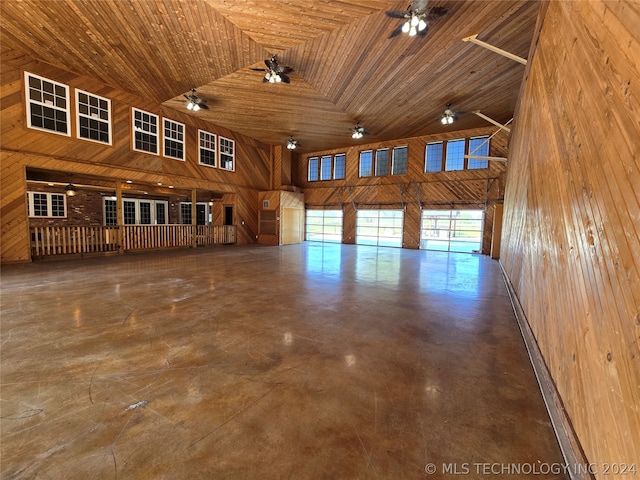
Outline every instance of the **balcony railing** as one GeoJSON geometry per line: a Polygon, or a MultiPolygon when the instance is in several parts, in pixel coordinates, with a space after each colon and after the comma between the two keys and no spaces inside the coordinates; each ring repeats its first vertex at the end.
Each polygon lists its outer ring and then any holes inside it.
{"type": "MultiPolygon", "coordinates": [[[[122,249],[126,251],[193,246],[195,233],[195,245],[236,244],[236,226],[206,225],[124,225],[122,229],[122,249]]],[[[102,252],[115,252],[121,250],[118,242],[119,234],[119,226],[47,226],[39,227],[31,226],[31,249],[33,258],[41,258],[56,255],[93,253],[102,252]]]]}

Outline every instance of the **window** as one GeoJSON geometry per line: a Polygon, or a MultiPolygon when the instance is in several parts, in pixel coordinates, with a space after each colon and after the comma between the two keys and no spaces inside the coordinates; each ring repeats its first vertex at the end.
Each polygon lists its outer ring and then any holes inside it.
{"type": "MultiPolygon", "coordinates": [[[[123,223],[126,225],[143,225],[166,224],[166,213],[168,209],[168,202],[163,200],[153,200],[129,198],[123,200],[123,223]]],[[[104,216],[104,224],[107,226],[113,226],[117,225],[116,203],[116,197],[105,197],[103,206],[104,216]]]]}
{"type": "Polygon", "coordinates": [[[220,164],[220,168],[231,171],[235,171],[235,157],[234,146],[235,142],[233,140],[223,137],[219,137],[220,164]]]}
{"type": "Polygon", "coordinates": [[[163,138],[164,144],[164,156],[167,157],[179,160],[185,160],[184,139],[184,133],[185,125],[166,118],[163,121],[164,134],[163,138]]]}
{"type": "Polygon", "coordinates": [[[346,171],[346,154],[337,154],[334,158],[334,179],[345,179],[346,171]]]}
{"type": "Polygon", "coordinates": [[[357,210],[356,237],[356,244],[365,245],[402,247],[403,227],[403,210],[357,210]]]}
{"type": "Polygon", "coordinates": [[[134,145],[133,150],[148,153],[159,155],[158,144],[158,117],[157,115],[133,108],[132,107],[133,117],[133,129],[134,145]]]}
{"type": "Polygon", "coordinates": [[[318,181],[319,177],[319,166],[318,157],[310,157],[308,161],[308,181],[318,181]]]}
{"type": "MultiPolygon", "coordinates": [[[[212,206],[205,202],[196,203],[195,216],[196,214],[196,225],[210,225],[212,222],[212,206]]],[[[180,205],[180,224],[191,224],[193,218],[192,203],[188,202],[182,202],[180,205]]]]}
{"type": "Polygon", "coordinates": [[[321,157],[320,172],[320,180],[331,180],[332,161],[332,157],[333,156],[330,155],[321,157]]]}
{"type": "Polygon", "coordinates": [[[25,72],[25,88],[27,104],[27,123],[29,128],[47,131],[58,134],[70,136],[69,119],[69,86],[61,84],[33,74],[25,72]]]}
{"type": "Polygon", "coordinates": [[[483,231],[483,210],[423,210],[422,215],[421,240],[420,249],[472,253],[481,251],[483,231]]]}
{"type": "MultiPolygon", "coordinates": [[[[474,137],[469,139],[469,156],[489,156],[489,139],[488,135],[483,137],[474,137]]],[[[468,161],[468,169],[481,169],[488,168],[488,160],[473,159],[469,158],[468,161]]]]}
{"type": "Polygon", "coordinates": [[[368,177],[372,176],[372,167],[373,169],[372,160],[372,150],[360,152],[360,156],[359,177],[368,177]]]}
{"type": "Polygon", "coordinates": [[[202,130],[198,130],[199,134],[199,163],[205,165],[213,167],[217,166],[216,165],[216,135],[202,130]]]}
{"type": "Polygon", "coordinates": [[[389,171],[389,149],[381,149],[376,151],[375,170],[375,176],[383,176],[388,175],[389,171]]]}
{"type": "Polygon", "coordinates": [[[46,192],[28,192],[28,213],[30,217],[47,217],[62,218],[66,217],[66,195],[46,192]]]}
{"type": "Polygon", "coordinates": [[[111,105],[110,100],[81,90],[76,89],[77,134],[78,138],[105,144],[111,145],[111,105]]]}
{"type": "Polygon", "coordinates": [[[342,243],[343,210],[307,210],[306,215],[306,241],[312,241],[342,243]]]}
{"type": "Polygon", "coordinates": [[[449,171],[460,170],[464,170],[464,161],[465,139],[461,139],[457,140],[451,140],[447,142],[446,155],[445,170],[449,171]]]}
{"type": "Polygon", "coordinates": [[[433,143],[428,143],[426,147],[425,154],[425,172],[437,172],[442,171],[443,165],[442,166],[443,154],[443,142],[435,142],[433,143]]]}
{"type": "Polygon", "coordinates": [[[392,175],[401,175],[407,173],[407,146],[401,147],[394,147],[392,155],[393,155],[392,162],[392,175]]]}

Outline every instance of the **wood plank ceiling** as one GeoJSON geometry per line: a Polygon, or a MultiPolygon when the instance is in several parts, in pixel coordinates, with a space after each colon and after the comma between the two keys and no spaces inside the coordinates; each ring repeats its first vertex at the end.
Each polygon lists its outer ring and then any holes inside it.
{"type": "Polygon", "coordinates": [[[447,15],[431,23],[426,36],[387,38],[402,20],[387,17],[385,10],[405,11],[409,3],[380,0],[160,0],[26,0],[1,2],[1,25],[0,50],[3,61],[19,67],[32,58],[75,73],[92,77],[108,84],[186,113],[184,95],[194,86],[199,96],[209,101],[210,110],[190,113],[268,144],[283,144],[293,134],[307,152],[437,133],[447,129],[463,129],[487,126],[487,122],[467,112],[453,126],[445,127],[438,121],[448,102],[454,110],[470,112],[476,109],[501,122],[511,119],[525,66],[460,39],[478,33],[478,38],[522,57],[527,57],[538,10],[538,1],[434,0],[428,5],[448,7],[447,15]],[[294,68],[289,85],[262,83],[263,74],[250,68],[261,68],[270,56],[276,53],[279,63],[294,68]],[[372,134],[357,142],[350,137],[350,130],[358,120],[372,134]]]}

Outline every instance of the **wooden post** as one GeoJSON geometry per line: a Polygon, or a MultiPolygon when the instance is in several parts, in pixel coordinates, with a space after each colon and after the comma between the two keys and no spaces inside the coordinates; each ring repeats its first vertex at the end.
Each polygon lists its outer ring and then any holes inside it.
{"type": "Polygon", "coordinates": [[[118,247],[118,253],[123,255],[124,251],[124,230],[123,211],[122,188],[122,184],[121,180],[116,180],[116,187],[115,191],[116,195],[116,223],[118,227],[117,239],[118,247]]]}
{"type": "Polygon", "coordinates": [[[191,192],[191,199],[192,207],[191,205],[192,221],[191,223],[192,227],[192,247],[195,248],[197,247],[197,210],[196,206],[197,198],[197,190],[193,189],[191,192]]]}
{"type": "Polygon", "coordinates": [[[499,259],[500,255],[501,236],[502,228],[503,208],[503,204],[496,204],[495,206],[493,224],[491,247],[491,259],[499,259]]]}

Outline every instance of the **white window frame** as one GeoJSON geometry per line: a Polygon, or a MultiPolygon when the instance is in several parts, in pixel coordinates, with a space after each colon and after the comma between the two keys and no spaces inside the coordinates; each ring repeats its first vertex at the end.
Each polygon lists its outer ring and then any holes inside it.
{"type": "Polygon", "coordinates": [[[33,218],[67,218],[67,202],[66,196],[67,195],[53,192],[44,192],[31,191],[27,192],[28,198],[28,217],[33,218]],[[47,196],[47,215],[35,215],[35,205],[34,194],[43,195],[47,196]],[[63,207],[64,215],[61,216],[57,215],[53,216],[53,206],[52,197],[55,195],[63,198],[63,207]]]}
{"type": "Polygon", "coordinates": [[[391,157],[391,175],[404,175],[408,174],[408,165],[409,161],[408,152],[408,145],[397,146],[393,147],[391,157]],[[396,173],[396,152],[401,149],[406,149],[405,171],[402,173],[396,173]]]}
{"type": "Polygon", "coordinates": [[[208,167],[213,168],[217,168],[217,135],[210,132],[204,130],[198,129],[198,160],[199,164],[208,167]],[[213,160],[214,164],[212,165],[202,162],[202,151],[204,150],[209,152],[213,152],[213,160]],[[208,147],[204,147],[202,144],[203,138],[202,137],[203,134],[208,137],[204,139],[208,143],[213,145],[213,148],[208,147]]]}
{"type": "Polygon", "coordinates": [[[333,180],[345,180],[346,178],[346,153],[339,153],[333,155],[333,180]],[[337,158],[339,157],[343,157],[344,159],[344,176],[343,176],[339,178],[336,177],[337,163],[337,158]]]}
{"type": "MultiPolygon", "coordinates": [[[[24,73],[26,105],[27,113],[27,126],[32,129],[69,137],[71,136],[71,116],[69,86],[26,71],[24,73]],[[47,82],[65,89],[65,108],[58,107],[47,100],[42,100],[30,99],[31,88],[29,82],[30,77],[36,78],[42,82],[47,82]],[[38,105],[52,109],[56,111],[63,111],[66,115],[66,131],[62,132],[38,126],[32,124],[32,105],[38,105]]],[[[42,90],[37,90],[41,92],[42,90]]]]}
{"type": "Polygon", "coordinates": [[[425,155],[424,172],[429,174],[436,173],[444,171],[443,158],[444,152],[446,151],[444,142],[441,139],[440,141],[428,142],[425,147],[425,155]],[[430,145],[440,145],[441,152],[440,159],[440,168],[437,170],[428,170],[429,158],[428,154],[430,145]]]}
{"type": "Polygon", "coordinates": [[[309,157],[308,160],[308,176],[307,178],[309,182],[315,182],[319,181],[320,176],[319,172],[319,168],[320,162],[318,155],[313,157],[309,157]],[[315,161],[316,166],[315,171],[315,179],[311,179],[311,168],[312,160],[315,161]]]}
{"type": "Polygon", "coordinates": [[[332,179],[333,161],[333,155],[324,155],[320,157],[320,166],[319,175],[320,173],[319,180],[322,181],[327,181],[332,179]],[[325,172],[325,167],[328,163],[328,176],[325,178],[323,178],[323,172],[325,172]]]}
{"type": "Polygon", "coordinates": [[[165,158],[169,158],[182,161],[185,161],[186,156],[185,137],[185,124],[178,122],[174,120],[163,117],[162,127],[163,139],[162,143],[163,145],[163,155],[165,158]],[[166,154],[167,141],[171,141],[176,143],[182,145],[182,157],[175,156],[166,154]],[[178,133],[183,138],[179,139],[172,136],[166,135],[167,124],[177,126],[178,128],[177,130],[171,129],[172,134],[178,133]]]}
{"type": "Polygon", "coordinates": [[[373,177],[374,175],[374,167],[375,165],[374,160],[373,150],[364,150],[359,152],[359,168],[358,175],[359,173],[359,178],[366,178],[373,177]],[[371,173],[368,175],[362,175],[363,170],[362,169],[362,155],[365,153],[370,153],[371,155],[371,173]]]}
{"type": "Polygon", "coordinates": [[[236,167],[235,150],[235,140],[220,136],[218,138],[218,164],[220,169],[228,171],[235,171],[236,167]],[[230,156],[232,164],[232,168],[227,168],[224,164],[223,159],[223,155],[230,156]],[[229,142],[229,145],[223,145],[223,142],[229,142]]]}
{"type": "MultiPolygon", "coordinates": [[[[163,204],[165,207],[165,218],[166,222],[161,225],[167,225],[169,218],[169,206],[167,200],[163,200],[140,198],[131,198],[123,197],[122,199],[123,213],[124,211],[124,202],[131,202],[135,204],[135,213],[134,213],[136,222],[132,224],[124,224],[127,225],[157,225],[157,213],[156,204],[163,204]],[[140,224],[141,214],[140,203],[151,203],[150,215],[151,223],[147,224],[140,224]]],[[[117,201],[117,197],[103,197],[103,224],[107,225],[107,201],[117,201]]],[[[123,223],[124,221],[124,212],[123,214],[123,223]]]]}
{"type": "Polygon", "coordinates": [[[112,124],[111,120],[112,116],[111,111],[111,100],[107,98],[79,89],[75,89],[76,115],[76,134],[78,139],[106,145],[112,145],[112,124]],[[81,118],[85,118],[96,121],[99,123],[107,125],[108,141],[106,142],[86,137],[81,136],[81,118]],[[99,102],[102,101],[106,102],[107,106],[106,110],[99,107],[91,106],[89,103],[89,113],[85,114],[80,112],[81,103],[80,98],[81,93],[90,97],[96,98],[99,102]],[[99,111],[106,111],[107,116],[106,120],[100,117],[99,111]]]}
{"type": "Polygon", "coordinates": [[[192,221],[194,216],[196,217],[196,223],[197,221],[197,206],[205,206],[205,225],[210,225],[213,223],[212,212],[213,212],[212,205],[208,202],[196,202],[196,207],[194,210],[192,202],[187,201],[185,202],[179,202],[179,220],[180,224],[189,225],[193,223],[183,223],[183,214],[182,210],[184,205],[189,205],[190,207],[192,221]]]}
{"type": "Polygon", "coordinates": [[[131,115],[132,121],[132,146],[133,150],[139,152],[159,156],[159,149],[162,142],[161,141],[159,120],[159,116],[150,112],[133,107],[131,115]],[[136,148],[136,133],[138,130],[136,130],[136,112],[148,115],[155,118],[156,133],[151,133],[150,131],[142,129],[139,130],[140,131],[151,136],[156,136],[156,151],[152,152],[136,148]]]}

